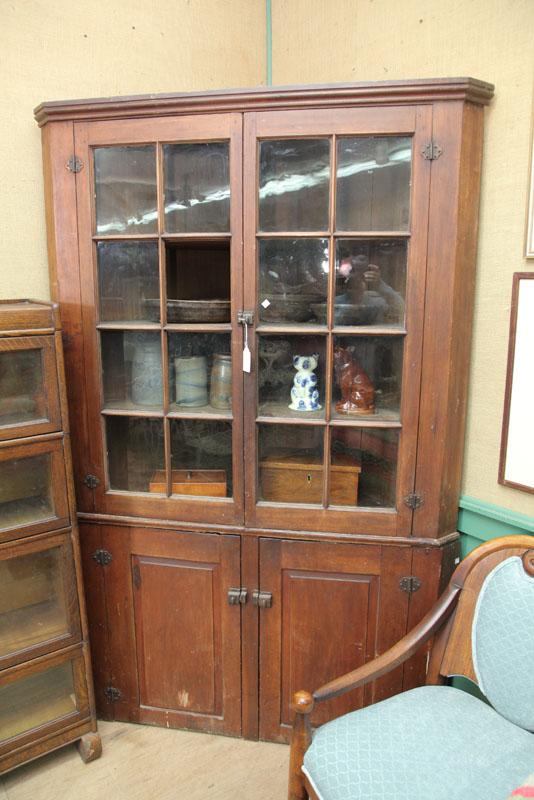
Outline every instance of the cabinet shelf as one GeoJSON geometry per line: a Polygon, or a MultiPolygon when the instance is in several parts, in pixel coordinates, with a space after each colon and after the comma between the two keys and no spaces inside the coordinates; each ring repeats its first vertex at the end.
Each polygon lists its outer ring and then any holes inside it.
{"type": "Polygon", "coordinates": [[[177,405],[174,403],[169,405],[169,410],[166,416],[170,418],[186,418],[231,420],[233,417],[231,410],[217,409],[209,405],[187,408],[177,405]]]}

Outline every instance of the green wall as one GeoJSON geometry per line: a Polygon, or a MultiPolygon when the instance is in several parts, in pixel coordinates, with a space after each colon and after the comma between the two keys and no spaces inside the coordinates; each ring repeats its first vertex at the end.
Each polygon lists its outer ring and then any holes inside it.
{"type": "Polygon", "coordinates": [[[522,514],[467,496],[461,496],[459,505],[458,529],[461,533],[461,551],[463,557],[481,543],[498,537],[513,534],[534,534],[534,517],[522,514]]]}

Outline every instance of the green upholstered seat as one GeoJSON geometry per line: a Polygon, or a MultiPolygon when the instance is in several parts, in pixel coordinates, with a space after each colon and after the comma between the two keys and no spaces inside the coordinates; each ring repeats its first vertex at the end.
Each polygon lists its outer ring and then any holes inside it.
{"type": "Polygon", "coordinates": [[[304,759],[304,770],[321,800],[503,800],[534,768],[534,735],[506,720],[489,706],[465,692],[446,686],[424,686],[331,721],[318,729],[304,759]]]}

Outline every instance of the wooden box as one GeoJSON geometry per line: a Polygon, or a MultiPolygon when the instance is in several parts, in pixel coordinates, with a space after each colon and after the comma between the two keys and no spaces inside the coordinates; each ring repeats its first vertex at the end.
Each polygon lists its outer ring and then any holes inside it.
{"type": "MultiPolygon", "coordinates": [[[[172,470],[172,494],[209,496],[214,497],[226,497],[227,489],[226,474],[225,470],[172,470]]],[[[155,473],[149,485],[149,492],[166,493],[166,484],[165,471],[161,470],[155,473]]]]}
{"type": "MultiPolygon", "coordinates": [[[[283,454],[272,454],[260,462],[260,482],[262,499],[269,501],[295,503],[322,503],[323,481],[323,463],[319,456],[310,456],[303,458],[302,454],[291,455],[283,454]]],[[[335,455],[332,461],[330,472],[330,491],[329,502],[333,505],[357,505],[359,476],[361,469],[360,464],[349,456],[335,455]]]]}

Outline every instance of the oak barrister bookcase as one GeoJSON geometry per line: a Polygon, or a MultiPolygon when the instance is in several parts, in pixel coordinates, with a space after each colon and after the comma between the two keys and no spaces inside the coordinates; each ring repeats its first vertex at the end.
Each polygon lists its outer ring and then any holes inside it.
{"type": "Polygon", "coordinates": [[[82,571],[76,518],[60,324],[57,304],[27,300],[0,301],[0,774],[70,742],[78,741],[83,761],[91,761],[101,754],[101,742],[97,732],[85,609],[82,586],[82,571]]]}
{"type": "MultiPolygon", "coordinates": [[[[43,136],[52,288],[63,316],[78,503],[98,708],[103,717],[280,740],[288,738],[292,692],[314,687],[380,654],[420,620],[447,581],[458,553],[457,514],[470,342],[484,107],[492,96],[492,86],[472,79],[440,79],[409,82],[249,90],[46,103],[35,111],[43,136]]],[[[420,683],[427,667],[426,652],[359,693],[361,705],[420,683]]],[[[318,723],[349,708],[341,698],[318,709],[318,723]]]]}

